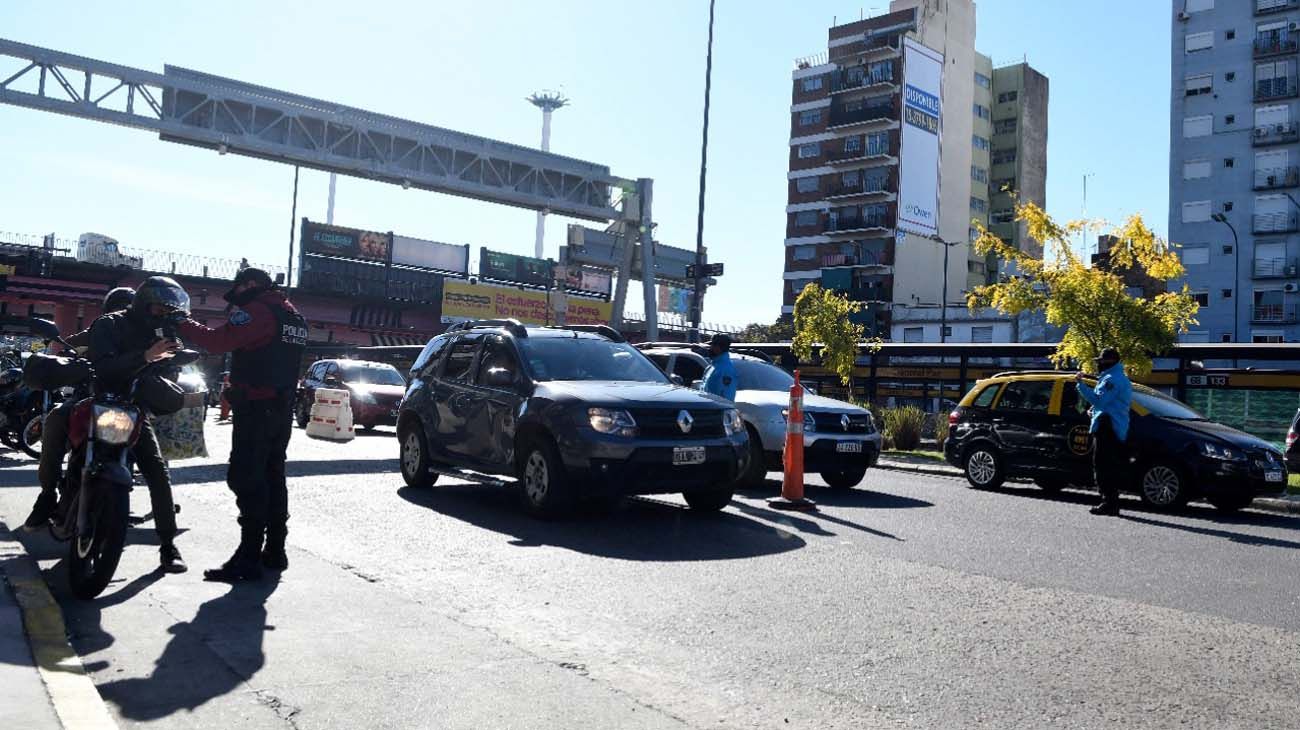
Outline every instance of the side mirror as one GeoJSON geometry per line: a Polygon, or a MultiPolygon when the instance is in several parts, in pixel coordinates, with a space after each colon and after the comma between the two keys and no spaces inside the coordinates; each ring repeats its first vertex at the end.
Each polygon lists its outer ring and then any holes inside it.
{"type": "Polygon", "coordinates": [[[60,331],[55,323],[41,318],[32,317],[29,320],[30,331],[45,340],[58,340],[60,336],[60,331]]]}
{"type": "Polygon", "coordinates": [[[515,376],[514,372],[505,368],[495,367],[488,370],[485,378],[487,386],[495,388],[511,388],[515,383],[515,376]]]}
{"type": "Polygon", "coordinates": [[[669,376],[672,383],[678,386],[685,386],[685,381],[680,375],[672,374],[669,376]]]}

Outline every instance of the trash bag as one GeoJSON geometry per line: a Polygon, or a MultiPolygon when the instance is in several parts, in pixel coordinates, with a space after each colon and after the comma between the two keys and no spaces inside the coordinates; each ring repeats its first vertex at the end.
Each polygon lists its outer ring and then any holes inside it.
{"type": "Polygon", "coordinates": [[[204,433],[205,409],[202,405],[184,407],[172,414],[153,417],[153,424],[160,446],[163,459],[168,461],[208,457],[204,433]]]}

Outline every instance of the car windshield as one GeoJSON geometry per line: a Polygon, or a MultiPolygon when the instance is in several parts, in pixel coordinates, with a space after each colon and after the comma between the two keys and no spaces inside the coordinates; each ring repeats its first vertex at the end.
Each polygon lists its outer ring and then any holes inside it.
{"type": "Polygon", "coordinates": [[[1179,420],[1206,420],[1203,416],[1188,406],[1171,397],[1150,389],[1139,386],[1134,386],[1133,393],[1133,400],[1135,404],[1147,410],[1153,415],[1161,417],[1179,420]]]}
{"type": "Polygon", "coordinates": [[[394,367],[383,365],[348,365],[341,368],[342,380],[347,383],[357,385],[382,385],[405,386],[405,382],[399,372],[394,367]]]}
{"type": "Polygon", "coordinates": [[[571,381],[598,380],[667,383],[668,379],[656,366],[637,350],[628,344],[587,337],[535,337],[518,340],[536,381],[571,381]]]}
{"type": "Polygon", "coordinates": [[[771,391],[788,392],[794,383],[793,377],[783,369],[771,364],[753,360],[734,359],[733,364],[736,370],[739,382],[738,389],[752,391],[771,391]]]}

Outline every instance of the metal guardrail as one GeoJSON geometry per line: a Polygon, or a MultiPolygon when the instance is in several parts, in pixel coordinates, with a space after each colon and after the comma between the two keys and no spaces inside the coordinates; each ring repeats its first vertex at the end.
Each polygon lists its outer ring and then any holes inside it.
{"type": "Polygon", "coordinates": [[[1271,124],[1255,126],[1251,143],[1255,146],[1263,146],[1289,143],[1300,141],[1300,125],[1296,122],[1288,122],[1286,123],[1271,124]]]}

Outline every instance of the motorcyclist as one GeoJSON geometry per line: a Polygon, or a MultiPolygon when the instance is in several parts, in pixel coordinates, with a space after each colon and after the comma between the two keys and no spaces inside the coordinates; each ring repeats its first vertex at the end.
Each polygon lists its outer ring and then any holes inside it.
{"type": "MultiPolygon", "coordinates": [[[[33,531],[44,528],[57,507],[57,488],[62,476],[62,466],[67,450],[68,419],[77,401],[69,399],[51,410],[44,419],[41,437],[41,450],[38,473],[41,491],[31,513],[23,525],[26,530],[33,531]]],[[[118,287],[109,291],[104,297],[101,316],[128,310],[134,301],[135,291],[128,287],[118,287]]],[[[90,344],[90,327],[64,339],[74,350],[84,350],[90,344]]]]}

